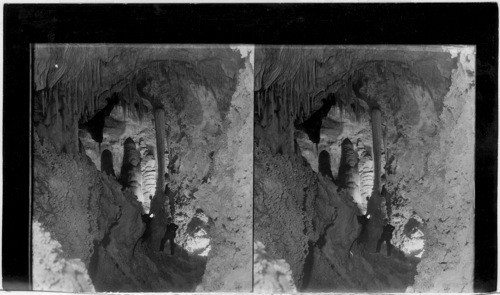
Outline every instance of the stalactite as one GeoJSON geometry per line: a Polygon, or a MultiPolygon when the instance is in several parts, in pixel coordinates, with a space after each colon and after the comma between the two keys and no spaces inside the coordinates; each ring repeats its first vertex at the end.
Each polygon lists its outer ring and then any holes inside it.
{"type": "Polygon", "coordinates": [[[90,85],[91,81],[91,72],[89,63],[87,60],[86,77],[85,81],[86,83],[86,99],[89,111],[89,116],[91,116],[93,111],[92,100],[91,89],[90,85]]]}
{"type": "Polygon", "coordinates": [[[379,108],[375,108],[371,111],[372,119],[372,126],[373,148],[374,170],[374,184],[373,189],[375,194],[378,196],[380,192],[380,174],[381,166],[380,168],[381,152],[381,135],[382,137],[381,130],[381,112],[379,108]]]}
{"type": "Polygon", "coordinates": [[[82,98],[80,104],[81,110],[83,115],[84,113],[85,115],[85,97],[84,86],[85,84],[83,80],[85,80],[85,76],[84,78],[83,73],[82,71],[81,84],[81,92],[82,98]]]}
{"type": "Polygon", "coordinates": [[[76,114],[78,118],[80,113],[79,104],[79,92],[78,77],[77,77],[74,82],[74,87],[73,92],[74,90],[74,96],[73,100],[75,104],[75,116],[76,114]]]}
{"type": "Polygon", "coordinates": [[[313,73],[313,60],[310,60],[309,63],[309,68],[308,66],[309,72],[309,90],[311,87],[312,89],[314,85],[313,84],[313,80],[314,82],[313,78],[314,74],[313,73]]]}
{"type": "Polygon", "coordinates": [[[316,65],[317,67],[316,63],[316,59],[314,59],[313,62],[313,84],[315,89],[317,85],[317,75],[316,68],[317,70],[316,65]]]}
{"type": "Polygon", "coordinates": [[[79,111],[78,108],[78,95],[77,97],[78,91],[77,91],[78,89],[77,80],[75,79],[72,84],[72,91],[71,89],[72,95],[73,113],[77,117],[79,111]]]}
{"type": "Polygon", "coordinates": [[[86,91],[87,89],[87,85],[86,66],[86,60],[85,63],[82,74],[83,75],[82,79],[82,83],[83,99],[85,111],[85,113],[88,117],[88,111],[89,106],[88,105],[88,100],[86,91]]]}
{"type": "Polygon", "coordinates": [[[42,109],[42,113],[45,117],[46,113],[46,104],[45,89],[42,89],[42,91],[40,93],[42,109]]]}
{"type": "Polygon", "coordinates": [[[131,104],[132,102],[132,86],[130,81],[128,84],[128,94],[130,102],[131,104]]]}
{"type": "Polygon", "coordinates": [[[73,100],[75,104],[75,116],[76,114],[78,118],[80,113],[79,104],[79,89],[77,77],[74,82],[73,93],[74,91],[74,96],[73,100]]]}
{"type": "Polygon", "coordinates": [[[306,97],[306,102],[304,103],[305,105],[305,113],[308,114],[309,114],[309,110],[310,112],[309,108],[310,104],[309,106],[309,97],[306,97]]]}
{"type": "Polygon", "coordinates": [[[92,95],[92,93],[89,93],[88,98],[89,96],[88,102],[89,100],[90,109],[89,107],[91,114],[92,116],[92,112],[93,114],[95,108],[94,105],[94,101],[92,95]]]}
{"type": "Polygon", "coordinates": [[[47,90],[46,107],[46,114],[44,122],[45,125],[49,125],[50,121],[50,117],[51,107],[50,98],[51,92],[49,87],[47,90]]]}
{"type": "Polygon", "coordinates": [[[155,126],[156,135],[157,151],[157,161],[158,161],[157,165],[158,169],[157,178],[157,192],[163,192],[165,184],[164,173],[165,175],[165,158],[164,160],[165,152],[165,134],[164,130],[165,122],[165,114],[163,108],[157,108],[154,110],[155,126]]]}
{"type": "Polygon", "coordinates": [[[94,63],[92,59],[90,62],[89,70],[90,74],[89,72],[90,81],[89,79],[90,85],[91,97],[94,93],[94,63]]]}
{"type": "Polygon", "coordinates": [[[77,97],[78,113],[80,117],[83,111],[82,105],[83,99],[83,95],[82,91],[83,87],[83,82],[81,82],[81,75],[78,75],[78,79],[76,83],[77,83],[76,87],[76,91],[78,95],[77,97]]]}
{"type": "Polygon", "coordinates": [[[87,111],[86,94],[85,90],[86,88],[86,83],[85,68],[83,68],[82,73],[82,107],[84,111],[84,114],[87,115],[87,111]]]}
{"type": "Polygon", "coordinates": [[[98,72],[98,63],[97,59],[95,60],[94,61],[94,83],[95,91],[97,92],[99,91],[99,87],[98,72]]]}
{"type": "MultiPolygon", "coordinates": [[[[293,101],[293,94],[292,85],[291,81],[288,81],[289,85],[289,94],[288,99],[290,102],[293,101]]],[[[287,106],[289,111],[288,113],[291,118],[293,115],[292,107],[292,103],[287,103],[287,106]]]]}
{"type": "Polygon", "coordinates": [[[97,68],[97,86],[100,88],[102,84],[101,77],[101,61],[98,57],[97,60],[96,64],[97,68]]]}
{"type": "Polygon", "coordinates": [[[68,89],[69,87],[68,94],[68,99],[70,114],[72,117],[75,113],[75,102],[76,104],[73,94],[73,85],[72,81],[69,81],[68,84],[68,89]]]}
{"type": "Polygon", "coordinates": [[[58,83],[57,83],[53,86],[55,87],[53,95],[54,95],[54,102],[55,100],[54,107],[54,113],[56,116],[56,118],[59,117],[59,110],[60,106],[59,95],[59,90],[58,83]]]}
{"type": "MultiPolygon", "coordinates": [[[[287,88],[286,104],[285,103],[286,109],[287,120],[291,120],[290,107],[290,101],[291,97],[292,89],[289,85],[287,88]]],[[[289,84],[290,84],[290,81],[286,82],[289,84]]]]}
{"type": "Polygon", "coordinates": [[[372,194],[368,202],[367,213],[373,216],[371,221],[368,225],[369,239],[370,243],[369,247],[374,247],[377,240],[380,236],[383,217],[387,217],[387,212],[384,207],[383,198],[380,194],[380,169],[381,147],[381,111],[377,108],[373,108],[371,111],[371,118],[373,145],[372,149],[373,161],[373,168],[374,174],[372,194]]]}
{"type": "Polygon", "coordinates": [[[66,87],[64,84],[62,94],[61,93],[62,98],[62,102],[64,110],[66,109],[67,103],[67,96],[66,87]]]}
{"type": "Polygon", "coordinates": [[[260,96],[259,103],[260,112],[261,118],[264,114],[265,110],[263,99],[263,91],[262,88],[259,92],[259,98],[260,96]]]}
{"type": "Polygon", "coordinates": [[[260,98],[261,100],[260,91],[258,91],[257,94],[257,101],[256,99],[257,106],[256,104],[257,108],[257,112],[259,119],[261,116],[261,105],[260,98]]]}

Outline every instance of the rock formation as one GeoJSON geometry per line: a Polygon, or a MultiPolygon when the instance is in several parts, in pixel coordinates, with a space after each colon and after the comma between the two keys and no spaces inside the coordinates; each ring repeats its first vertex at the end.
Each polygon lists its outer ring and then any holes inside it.
{"type": "Polygon", "coordinates": [[[34,285],[36,290],[61,290],[71,292],[110,291],[250,291],[252,259],[251,230],[252,130],[253,48],[222,46],[126,46],[36,45],[34,52],[34,138],[34,191],[33,207],[34,237],[34,285]],[[159,252],[156,242],[165,232],[161,211],[172,215],[178,226],[175,255],[159,252]],[[157,228],[143,222],[150,212],[157,228]],[[169,184],[170,194],[165,195],[165,184],[169,184]],[[150,237],[143,237],[147,228],[150,237]]]}
{"type": "Polygon", "coordinates": [[[431,46],[347,46],[283,47],[258,47],[256,53],[255,106],[255,158],[254,195],[255,239],[263,243],[270,258],[277,261],[284,259],[290,266],[296,288],[303,291],[382,292],[472,292],[474,188],[473,152],[474,132],[474,48],[464,46],[449,47],[431,46]],[[395,226],[392,242],[394,246],[392,257],[386,257],[384,247],[381,254],[374,254],[376,242],[380,236],[384,217],[395,226]],[[367,213],[372,216],[367,226],[368,239],[355,243],[361,229],[356,217],[367,213]]]}

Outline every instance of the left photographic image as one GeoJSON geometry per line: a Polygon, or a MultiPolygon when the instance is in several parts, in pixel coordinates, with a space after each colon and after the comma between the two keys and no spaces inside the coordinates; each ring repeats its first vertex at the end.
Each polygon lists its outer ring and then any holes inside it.
{"type": "Polygon", "coordinates": [[[99,292],[224,292],[252,292],[253,194],[252,188],[253,130],[254,47],[245,45],[126,45],[104,44],[32,44],[32,188],[32,283],[34,291],[99,292]]]}

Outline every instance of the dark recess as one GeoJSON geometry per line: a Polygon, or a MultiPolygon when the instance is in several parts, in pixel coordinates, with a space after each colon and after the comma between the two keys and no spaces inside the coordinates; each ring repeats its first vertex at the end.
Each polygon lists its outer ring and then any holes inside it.
{"type": "Polygon", "coordinates": [[[327,115],[333,105],[335,105],[335,99],[333,95],[330,95],[328,98],[323,100],[323,104],[320,109],[315,112],[305,121],[301,124],[295,126],[297,129],[305,131],[307,133],[310,140],[317,145],[320,140],[320,136],[322,121],[327,115]]]}
{"type": "Polygon", "coordinates": [[[331,168],[330,155],[327,150],[324,150],[320,152],[318,159],[318,169],[321,174],[328,177],[333,181],[334,179],[331,168]]]}
{"type": "Polygon", "coordinates": [[[114,93],[112,97],[107,99],[107,105],[103,109],[98,112],[88,121],[84,123],[79,124],[79,129],[86,129],[91,135],[92,139],[98,143],[102,143],[103,137],[103,130],[105,122],[105,117],[109,116],[114,107],[119,101],[119,96],[114,93]]]}

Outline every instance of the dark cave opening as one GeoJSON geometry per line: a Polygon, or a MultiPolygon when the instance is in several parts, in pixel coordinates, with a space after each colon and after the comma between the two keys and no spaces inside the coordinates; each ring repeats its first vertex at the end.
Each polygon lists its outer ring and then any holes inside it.
{"type": "Polygon", "coordinates": [[[319,155],[318,162],[318,167],[319,173],[330,178],[333,182],[334,179],[331,168],[331,164],[330,155],[327,150],[322,150],[319,155]]]}
{"type": "Polygon", "coordinates": [[[111,97],[106,99],[107,103],[105,107],[96,113],[91,119],[86,122],[79,124],[79,128],[87,130],[90,134],[93,140],[98,143],[102,143],[103,139],[103,131],[106,117],[108,117],[115,106],[120,100],[119,96],[115,92],[111,97]]]}
{"type": "Polygon", "coordinates": [[[107,149],[104,149],[101,155],[101,171],[107,174],[108,175],[116,177],[114,170],[113,161],[113,156],[111,152],[107,149]]]}
{"type": "Polygon", "coordinates": [[[305,131],[311,141],[317,145],[320,141],[320,136],[323,119],[327,116],[330,110],[336,103],[335,98],[333,94],[332,94],[322,101],[322,106],[316,111],[306,120],[300,124],[296,124],[296,129],[305,131]]]}

